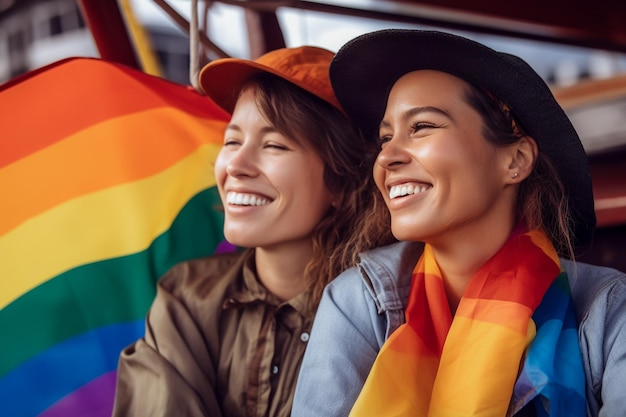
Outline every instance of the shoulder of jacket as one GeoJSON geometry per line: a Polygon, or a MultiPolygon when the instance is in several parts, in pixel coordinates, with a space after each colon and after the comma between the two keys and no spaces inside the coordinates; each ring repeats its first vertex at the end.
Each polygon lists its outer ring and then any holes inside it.
{"type": "Polygon", "coordinates": [[[379,313],[404,309],[410,288],[412,271],[422,251],[423,244],[414,242],[398,242],[361,253],[358,266],[351,268],[338,277],[337,288],[341,286],[347,287],[343,292],[347,292],[350,288],[354,289],[355,281],[360,281],[375,303],[379,313]]]}
{"type": "Polygon", "coordinates": [[[568,278],[573,301],[579,316],[579,320],[583,320],[594,306],[599,306],[603,310],[609,310],[626,306],[626,274],[618,270],[612,268],[571,261],[561,261],[568,274],[568,278]]]}
{"type": "Polygon", "coordinates": [[[240,251],[220,254],[190,260],[178,263],[174,266],[159,280],[158,285],[163,288],[172,293],[187,294],[193,294],[201,299],[214,290],[212,289],[222,284],[227,285],[234,281],[240,275],[243,268],[243,263],[251,250],[240,251]]]}

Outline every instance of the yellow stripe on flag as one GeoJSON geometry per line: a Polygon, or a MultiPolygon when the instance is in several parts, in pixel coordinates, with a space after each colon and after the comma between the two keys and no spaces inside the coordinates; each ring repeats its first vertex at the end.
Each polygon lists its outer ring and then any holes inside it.
{"type": "Polygon", "coordinates": [[[147,248],[154,239],[168,229],[180,210],[188,200],[200,191],[214,185],[213,165],[220,146],[209,144],[202,147],[170,168],[156,175],[143,180],[117,186],[71,200],[25,222],[0,238],[0,253],[4,254],[0,269],[0,276],[5,279],[0,297],[0,309],[28,291],[66,270],[85,264],[138,252],[147,248]]]}
{"type": "Polygon", "coordinates": [[[452,340],[462,340],[463,343],[445,345],[432,394],[430,412],[429,416],[465,416],[490,417],[500,415],[505,415],[513,390],[519,359],[534,337],[534,326],[526,320],[526,330],[523,335],[506,326],[457,316],[447,336],[452,340]],[[474,388],[479,387],[487,387],[486,394],[474,388]],[[509,343],[505,346],[500,342],[506,339],[509,343]],[[459,375],[464,375],[464,379],[459,381],[459,375]],[[514,370],[510,373],[512,365],[514,370]]]}

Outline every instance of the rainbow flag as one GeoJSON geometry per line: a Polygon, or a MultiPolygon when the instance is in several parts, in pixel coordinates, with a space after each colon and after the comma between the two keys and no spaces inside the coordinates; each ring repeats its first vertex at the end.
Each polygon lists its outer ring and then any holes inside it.
{"type": "Polygon", "coordinates": [[[507,242],[471,278],[453,315],[450,309],[442,272],[437,263],[433,249],[428,243],[413,272],[413,281],[405,314],[406,322],[397,329],[382,346],[349,417],[414,417],[487,417],[512,415],[527,406],[539,417],[583,417],[585,413],[585,377],[578,340],[577,327],[567,275],[561,268],[557,253],[545,233],[537,230],[525,232],[521,226],[513,231],[507,242]]]}
{"type": "Polygon", "coordinates": [[[158,278],[175,263],[230,248],[222,238],[222,218],[212,165],[220,146],[227,115],[190,87],[180,85],[113,63],[91,58],[74,58],[60,61],[0,86],[0,338],[0,415],[13,417],[40,416],[109,416],[112,409],[119,350],[144,335],[144,317],[154,297],[158,278]]]}

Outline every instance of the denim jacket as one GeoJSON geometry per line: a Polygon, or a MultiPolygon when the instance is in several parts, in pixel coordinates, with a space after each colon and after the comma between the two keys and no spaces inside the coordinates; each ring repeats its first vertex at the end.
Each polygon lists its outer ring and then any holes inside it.
{"type": "MultiPolygon", "coordinates": [[[[364,253],[358,266],[347,270],[329,284],[325,291],[318,309],[296,387],[292,417],[346,417],[359,393],[380,348],[391,333],[404,322],[404,312],[410,289],[412,271],[422,251],[422,243],[401,242],[364,253]]],[[[563,267],[567,271],[579,325],[579,336],[587,387],[587,416],[612,417],[626,416],[626,365],[626,274],[614,269],[561,260],[563,267]]]]}

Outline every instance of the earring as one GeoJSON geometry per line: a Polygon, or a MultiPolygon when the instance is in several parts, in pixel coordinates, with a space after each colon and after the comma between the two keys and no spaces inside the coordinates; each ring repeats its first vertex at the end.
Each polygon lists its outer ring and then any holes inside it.
{"type": "Polygon", "coordinates": [[[513,180],[514,179],[518,177],[519,176],[518,172],[514,172],[512,175],[513,180]]]}

